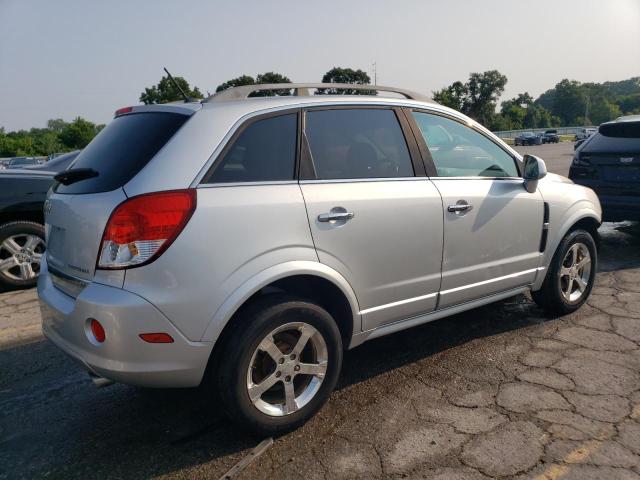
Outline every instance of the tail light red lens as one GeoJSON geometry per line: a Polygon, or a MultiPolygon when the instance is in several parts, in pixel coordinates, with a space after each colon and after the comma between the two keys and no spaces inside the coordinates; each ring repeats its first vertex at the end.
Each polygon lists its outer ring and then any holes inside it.
{"type": "Polygon", "coordinates": [[[153,193],[134,197],[120,204],[112,214],[106,226],[101,245],[97,265],[98,269],[122,269],[146,264],[156,259],[172,243],[188,222],[196,207],[196,192],[193,188],[185,190],[153,193]]]}
{"type": "Polygon", "coordinates": [[[117,117],[125,114],[130,113],[133,111],[133,107],[129,106],[130,107],[124,107],[119,109],[115,111],[114,117],[117,117]]]}

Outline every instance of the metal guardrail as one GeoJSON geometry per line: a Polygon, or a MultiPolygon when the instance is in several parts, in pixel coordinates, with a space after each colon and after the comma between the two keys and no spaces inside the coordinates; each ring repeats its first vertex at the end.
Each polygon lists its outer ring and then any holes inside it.
{"type": "Polygon", "coordinates": [[[574,135],[580,132],[586,128],[592,128],[597,129],[597,126],[574,126],[570,127],[553,127],[530,129],[509,130],[505,131],[500,131],[492,132],[496,135],[501,138],[514,138],[520,134],[527,132],[540,133],[544,133],[546,130],[553,129],[557,130],[558,135],[574,135]]]}

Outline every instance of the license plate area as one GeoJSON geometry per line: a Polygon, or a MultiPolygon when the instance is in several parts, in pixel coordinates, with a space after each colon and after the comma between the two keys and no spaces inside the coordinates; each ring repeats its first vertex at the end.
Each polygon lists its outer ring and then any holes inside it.
{"type": "Polygon", "coordinates": [[[606,180],[619,183],[636,183],[640,182],[640,166],[634,166],[607,166],[604,168],[605,178],[606,180]]]}

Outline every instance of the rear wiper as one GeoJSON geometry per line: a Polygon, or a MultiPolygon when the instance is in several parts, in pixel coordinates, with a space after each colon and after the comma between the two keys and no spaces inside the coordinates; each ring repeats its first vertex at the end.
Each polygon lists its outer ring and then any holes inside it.
{"type": "Polygon", "coordinates": [[[66,170],[55,175],[54,179],[65,186],[70,185],[76,182],[87,179],[97,177],[99,174],[99,172],[91,168],[76,168],[74,169],[66,170]]]}

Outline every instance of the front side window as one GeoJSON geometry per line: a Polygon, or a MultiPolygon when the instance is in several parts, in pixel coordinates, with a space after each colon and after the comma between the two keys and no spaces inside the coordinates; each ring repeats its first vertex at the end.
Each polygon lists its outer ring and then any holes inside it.
{"type": "Polygon", "coordinates": [[[223,156],[216,161],[213,171],[204,179],[203,183],[259,182],[270,181],[285,181],[294,179],[297,138],[297,113],[291,113],[254,121],[243,130],[223,156]]]}
{"type": "Polygon", "coordinates": [[[413,177],[414,173],[407,144],[395,112],[389,109],[363,109],[309,110],[306,115],[306,134],[317,179],[352,179],[413,177]]]}
{"type": "Polygon", "coordinates": [[[414,117],[430,152],[437,170],[438,176],[449,177],[518,177],[519,174],[515,159],[493,142],[483,135],[469,127],[451,119],[442,116],[420,112],[413,112],[414,117]]]}

